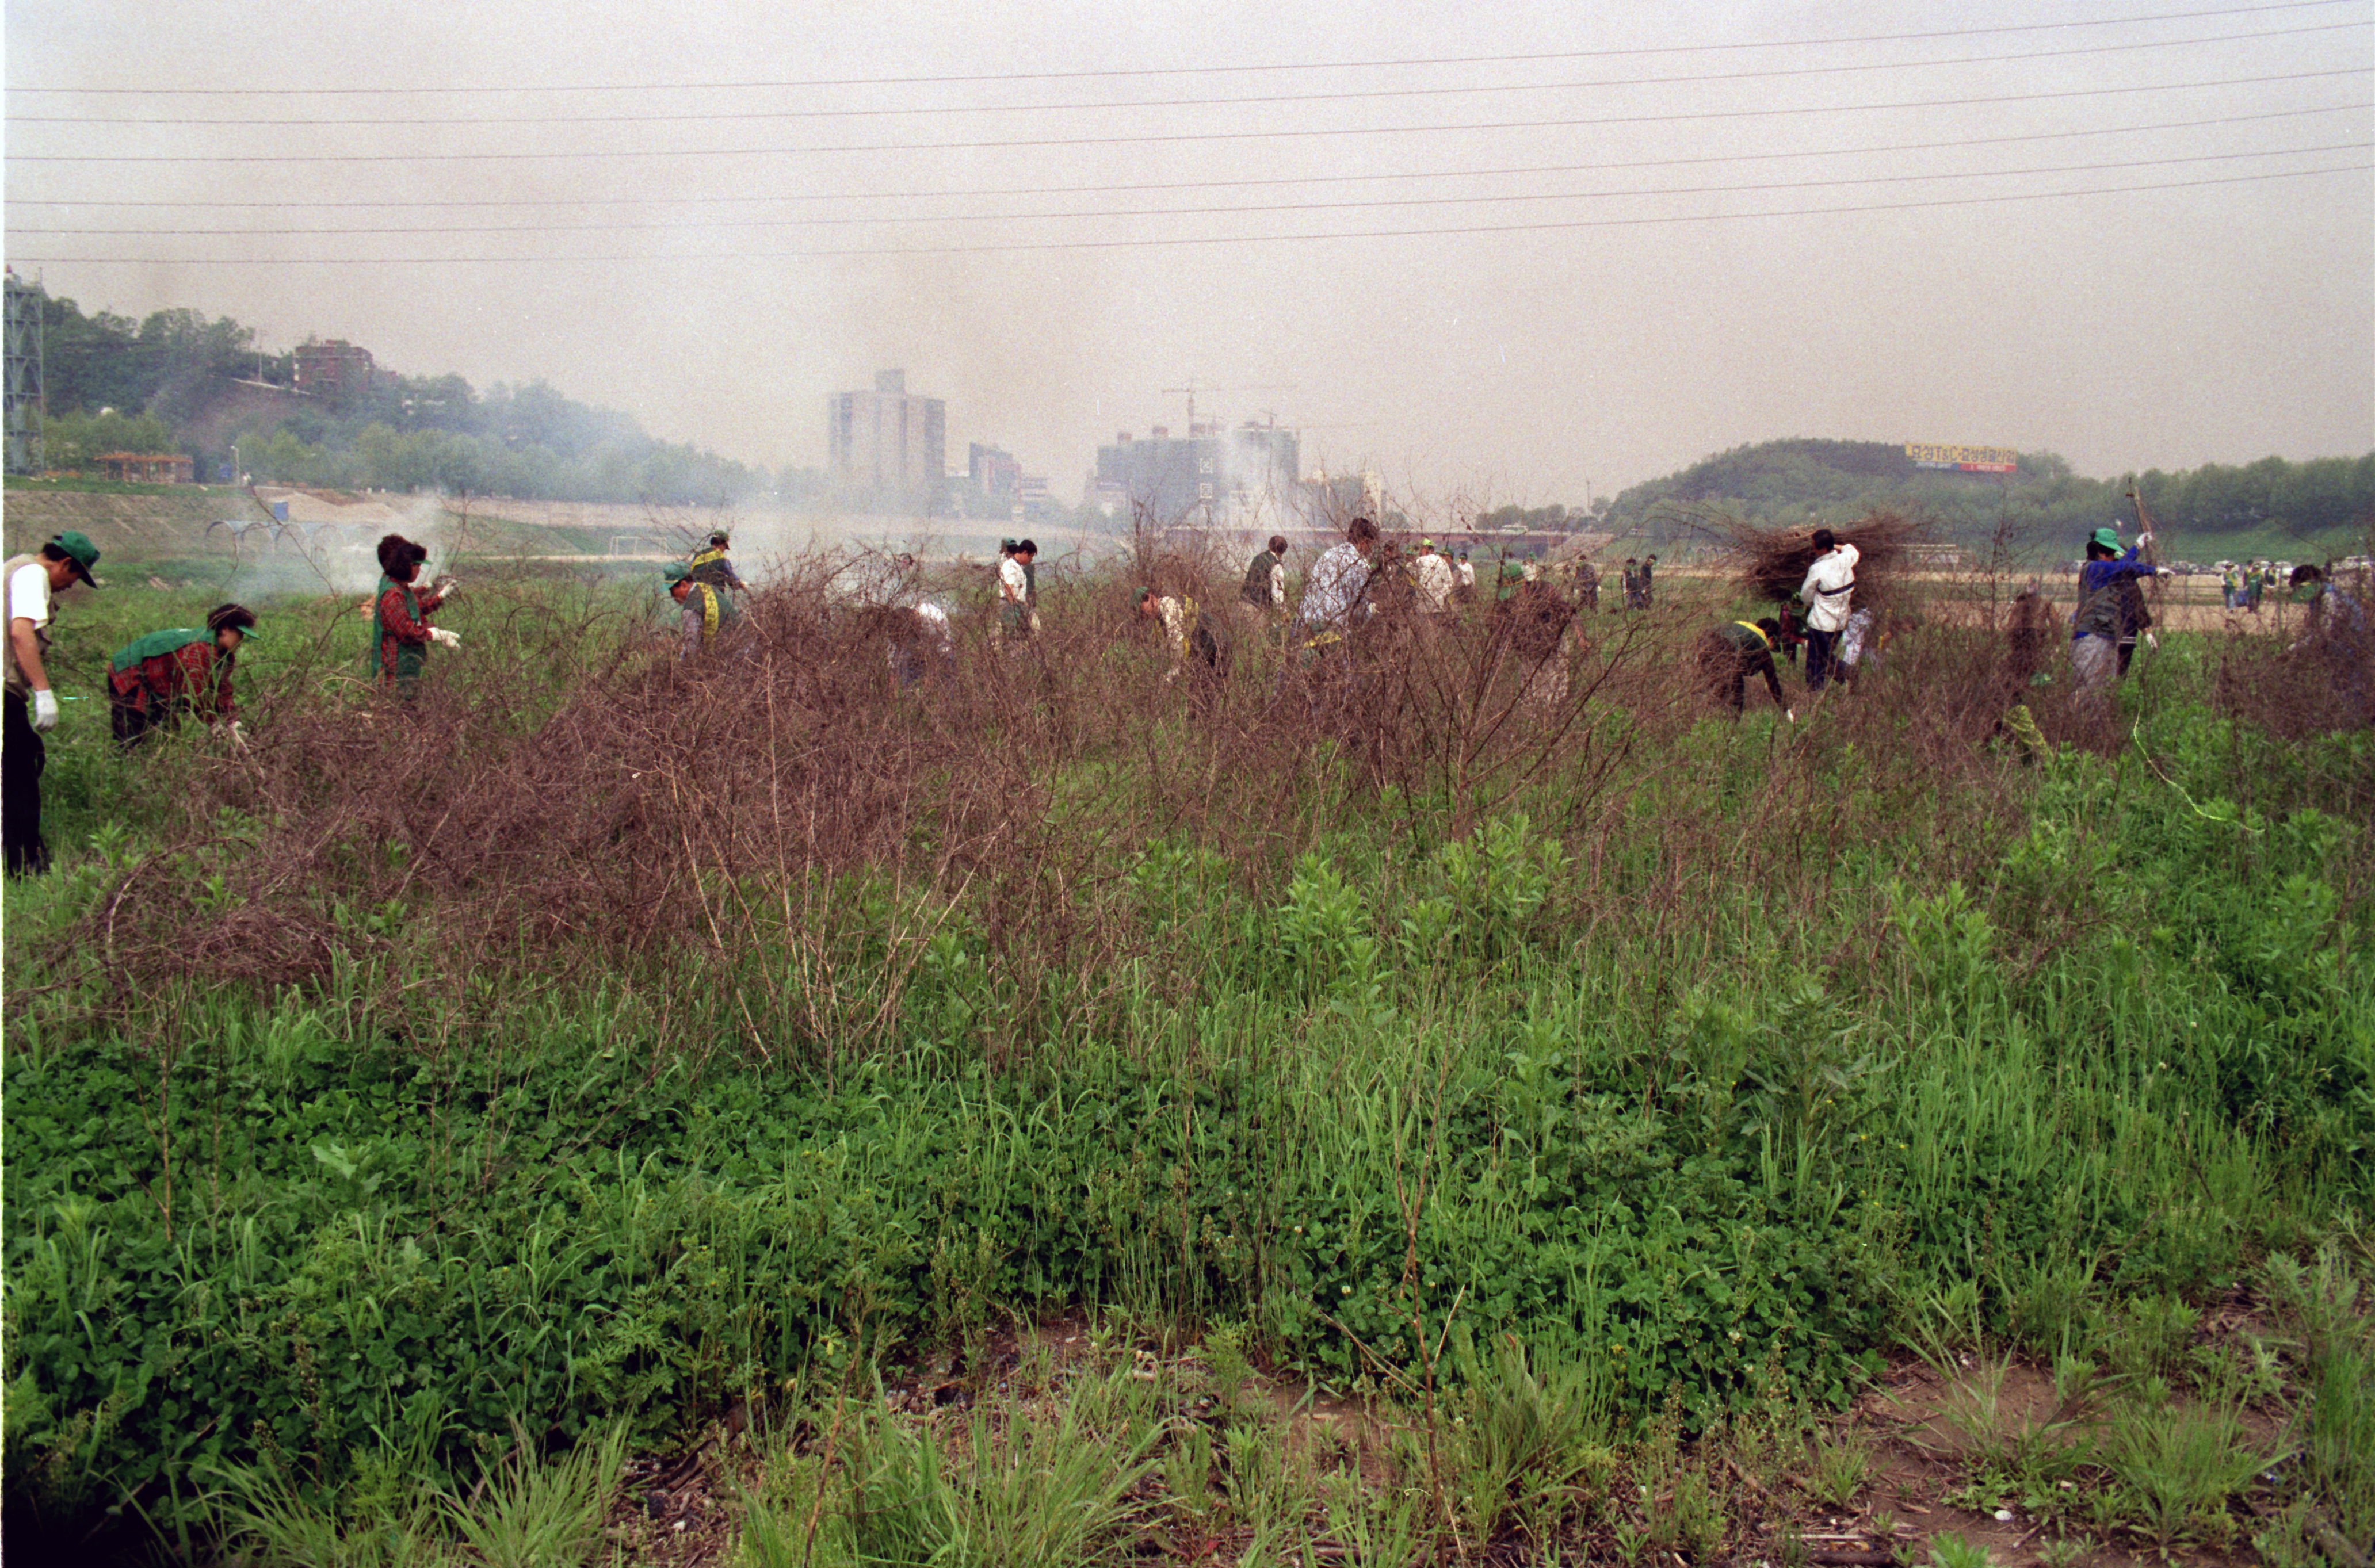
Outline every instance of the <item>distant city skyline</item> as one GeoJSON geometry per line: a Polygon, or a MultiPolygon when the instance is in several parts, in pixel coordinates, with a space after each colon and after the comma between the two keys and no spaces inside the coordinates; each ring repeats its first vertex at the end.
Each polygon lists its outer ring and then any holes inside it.
{"type": "Polygon", "coordinates": [[[367,347],[384,368],[553,387],[752,466],[828,467],[819,401],[896,365],[947,404],[946,449],[998,444],[1069,495],[1118,430],[1188,424],[1178,388],[1199,386],[1199,420],[1274,419],[1301,432],[1306,468],[1371,470],[1418,503],[1584,502],[1743,443],[1796,436],[2052,450],[2087,475],[2375,450],[2374,21],[2361,6],[2300,4],[2229,16],[2108,3],[1651,4],[1618,11],[1337,4],[1284,26],[1274,6],[1157,3],[1123,13],[1074,1],[975,15],[794,11],[722,0],[686,11],[611,0],[573,13],[570,51],[551,49],[549,10],[498,0],[467,14],[376,0],[275,13],[266,50],[253,11],[220,1],[36,6],[8,6],[10,260],[86,307],[136,316],[174,305],[240,318],[280,348],[317,336],[367,347]]]}

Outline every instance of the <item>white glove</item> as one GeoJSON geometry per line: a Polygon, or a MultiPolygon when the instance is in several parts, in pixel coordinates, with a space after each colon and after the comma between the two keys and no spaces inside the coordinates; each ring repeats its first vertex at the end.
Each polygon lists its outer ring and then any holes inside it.
{"type": "Polygon", "coordinates": [[[437,589],[440,598],[449,599],[456,594],[460,585],[457,580],[446,579],[437,589]]]}
{"type": "Polygon", "coordinates": [[[2147,530],[2139,534],[2137,543],[2140,548],[2148,548],[2152,545],[2155,536],[2151,531],[2147,530]]]}
{"type": "Polygon", "coordinates": [[[228,733],[235,748],[244,751],[247,744],[244,737],[243,725],[239,721],[233,720],[227,726],[228,733]]]}
{"type": "Polygon", "coordinates": [[[1793,709],[1785,708],[1785,719],[1789,722],[1793,724],[1797,721],[1793,709]]]}
{"type": "Polygon", "coordinates": [[[2143,639],[2148,648],[2156,650],[2158,646],[2156,635],[2149,631],[2143,632],[2143,639]]]}
{"type": "Polygon", "coordinates": [[[34,713],[34,728],[44,731],[53,728],[59,721],[59,705],[55,694],[51,690],[37,690],[32,692],[34,713]]]}
{"type": "Polygon", "coordinates": [[[2160,577],[2171,577],[2175,575],[2173,569],[2164,568],[2158,568],[2156,574],[2160,577]]]}
{"type": "Polygon", "coordinates": [[[461,640],[457,633],[443,628],[430,628],[429,634],[431,640],[438,645],[457,651],[461,646],[461,640]]]}

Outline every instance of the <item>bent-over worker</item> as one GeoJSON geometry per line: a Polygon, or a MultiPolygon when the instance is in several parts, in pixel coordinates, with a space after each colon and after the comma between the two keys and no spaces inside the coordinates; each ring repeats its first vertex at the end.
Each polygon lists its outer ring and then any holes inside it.
{"type": "Polygon", "coordinates": [[[129,750],[154,729],[177,726],[183,713],[193,714],[241,739],[232,680],[238,654],[247,637],[254,634],[255,616],[242,605],[227,602],[209,612],[205,627],[170,629],[148,634],[114,653],[108,669],[112,734],[119,745],[129,750]]]}
{"type": "Polygon", "coordinates": [[[731,633],[738,614],[724,589],[694,576],[690,566],[671,563],[662,573],[671,598],[679,605],[679,659],[688,662],[716,647],[722,639],[731,633]]]}

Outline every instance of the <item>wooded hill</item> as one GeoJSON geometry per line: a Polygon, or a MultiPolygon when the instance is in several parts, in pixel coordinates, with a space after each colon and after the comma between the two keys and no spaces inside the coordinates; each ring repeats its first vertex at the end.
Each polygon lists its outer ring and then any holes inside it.
{"type": "Polygon", "coordinates": [[[2192,469],[2098,478],[2081,477],[2055,453],[2022,454],[2016,474],[1995,476],[1921,469],[1894,442],[1791,439],[1745,445],[1714,455],[1672,475],[1630,488],[1605,503],[1599,525],[1624,536],[1679,545],[1702,536],[1717,517],[1740,517],[1765,525],[1847,518],[1876,506],[1930,519],[1941,537],[1977,542],[2003,533],[2020,545],[2082,536],[2086,530],[2109,523],[2133,532],[2137,513],[2126,491],[2136,485],[2154,517],[2175,536],[2258,536],[2334,552],[2361,549],[2375,521],[2375,454],[2291,462],[2273,455],[2247,466],[2207,465],[2192,469]]]}
{"type": "Polygon", "coordinates": [[[655,440],[630,415],[575,402],[540,381],[480,390],[457,374],[408,375],[379,367],[361,383],[325,396],[297,392],[295,351],[265,351],[252,327],[183,308],[160,311],[138,321],[101,310],[86,315],[72,299],[50,296],[43,301],[44,463],[51,471],[89,472],[103,452],[185,452],[210,478],[238,452],[238,468],[257,482],[505,495],[543,500],[722,505],[776,489],[783,478],[692,446],[655,440]]]}

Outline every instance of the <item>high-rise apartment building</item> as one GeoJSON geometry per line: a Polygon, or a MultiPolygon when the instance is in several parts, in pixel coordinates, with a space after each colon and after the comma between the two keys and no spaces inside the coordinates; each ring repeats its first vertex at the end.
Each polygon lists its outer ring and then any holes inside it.
{"type": "Polygon", "coordinates": [[[938,513],[945,506],[945,401],[908,393],[903,369],[878,371],[873,390],[833,394],[828,400],[829,473],[835,487],[851,502],[875,509],[938,513]]]}

